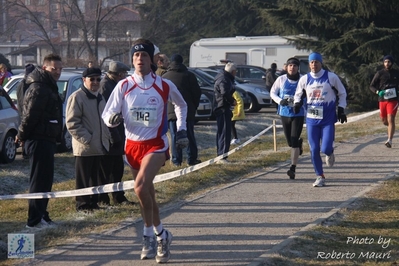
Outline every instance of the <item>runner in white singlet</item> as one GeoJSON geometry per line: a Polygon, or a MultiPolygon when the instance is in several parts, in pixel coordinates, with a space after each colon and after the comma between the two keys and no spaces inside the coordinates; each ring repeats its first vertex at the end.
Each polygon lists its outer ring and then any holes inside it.
{"type": "Polygon", "coordinates": [[[170,245],[172,241],[172,235],[168,230],[164,229],[160,219],[159,210],[156,200],[153,181],[159,170],[169,158],[167,132],[168,128],[167,113],[167,101],[174,103],[177,120],[177,131],[176,144],[179,140],[182,145],[188,142],[186,135],[186,122],[187,106],[181,94],[172,82],[155,75],[151,67],[153,63],[154,46],[149,40],[139,39],[133,45],[131,54],[135,71],[133,75],[119,82],[111,94],[102,115],[103,120],[109,127],[116,126],[123,120],[126,134],[126,141],[125,148],[126,158],[132,170],[134,181],[134,189],[140,203],[142,217],[144,222],[143,237],[143,246],[140,259],[150,259],[155,257],[158,263],[163,263],[168,261],[170,257],[170,245]]]}

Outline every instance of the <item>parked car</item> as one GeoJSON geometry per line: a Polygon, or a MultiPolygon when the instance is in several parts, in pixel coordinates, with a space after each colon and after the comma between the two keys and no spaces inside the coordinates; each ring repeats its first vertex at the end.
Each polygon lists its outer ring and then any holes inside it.
{"type": "MultiPolygon", "coordinates": [[[[83,83],[82,76],[81,74],[73,72],[63,71],[57,83],[58,87],[59,94],[62,100],[63,104],[63,113],[64,123],[62,136],[61,141],[58,146],[58,151],[70,151],[72,148],[72,137],[66,128],[65,123],[65,113],[67,101],[68,97],[75,91],[81,87],[83,83]]],[[[24,76],[25,75],[21,74],[10,77],[11,78],[4,88],[7,92],[15,105],[17,105],[17,97],[16,90],[17,86],[24,76]]]]}
{"type": "MultiPolygon", "coordinates": [[[[265,82],[266,74],[267,70],[265,68],[257,66],[249,65],[236,65],[237,69],[237,73],[236,76],[242,79],[246,82],[254,83],[259,85],[263,88],[265,88],[265,82]]],[[[208,68],[219,70],[224,68],[224,65],[217,65],[213,66],[209,66],[208,68]]]]}
{"type": "MultiPolygon", "coordinates": [[[[211,119],[215,118],[213,113],[214,105],[214,77],[206,73],[200,69],[198,68],[188,68],[188,70],[195,74],[197,78],[199,84],[203,91],[207,90],[206,94],[209,98],[209,99],[212,104],[212,110],[211,119]]],[[[244,109],[249,107],[250,103],[250,98],[246,91],[241,88],[237,87],[236,88],[243,100],[244,104],[244,109]]]]}
{"type": "Polygon", "coordinates": [[[15,105],[5,90],[0,87],[0,163],[10,163],[14,161],[16,156],[16,152],[17,146],[15,142],[15,136],[17,136],[20,119],[17,109],[15,105]]]}
{"type": "MultiPolygon", "coordinates": [[[[235,77],[236,85],[245,90],[249,96],[251,101],[249,107],[245,109],[245,111],[250,112],[257,112],[262,108],[266,107],[270,107],[272,105],[272,101],[270,95],[270,93],[262,86],[253,83],[249,83],[238,77],[235,77]]],[[[222,70],[218,70],[207,68],[201,68],[201,70],[205,72],[214,77],[222,70]]]]}

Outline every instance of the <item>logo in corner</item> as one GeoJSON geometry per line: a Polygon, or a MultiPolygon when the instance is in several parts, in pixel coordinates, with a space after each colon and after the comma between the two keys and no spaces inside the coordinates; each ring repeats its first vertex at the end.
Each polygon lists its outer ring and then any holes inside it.
{"type": "Polygon", "coordinates": [[[147,102],[149,105],[157,105],[158,103],[158,99],[155,97],[150,97],[147,102]]]}
{"type": "Polygon", "coordinates": [[[34,234],[24,234],[20,233],[22,234],[8,234],[8,258],[34,258],[34,234]]]}

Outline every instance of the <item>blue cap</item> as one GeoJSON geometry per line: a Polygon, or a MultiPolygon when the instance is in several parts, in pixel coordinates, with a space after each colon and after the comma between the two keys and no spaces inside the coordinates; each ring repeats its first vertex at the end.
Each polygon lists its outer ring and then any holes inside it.
{"type": "Polygon", "coordinates": [[[310,54],[308,59],[309,61],[309,62],[313,60],[319,61],[320,63],[324,62],[322,60],[322,55],[316,52],[314,52],[310,54]]]}

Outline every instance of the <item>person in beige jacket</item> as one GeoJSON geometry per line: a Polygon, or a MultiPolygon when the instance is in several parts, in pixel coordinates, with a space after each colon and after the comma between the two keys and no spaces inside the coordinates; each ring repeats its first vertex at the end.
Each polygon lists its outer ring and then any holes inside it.
{"type": "MultiPolygon", "coordinates": [[[[71,95],[68,99],[66,110],[66,126],[69,132],[73,136],[72,141],[73,153],[75,157],[75,169],[76,189],[85,188],[101,184],[100,177],[100,165],[102,156],[109,150],[110,136],[109,130],[101,118],[106,102],[99,92],[101,77],[101,70],[98,68],[87,68],[83,73],[83,86],[71,95]]],[[[99,209],[98,202],[99,195],[76,196],[76,207],[77,211],[81,211],[90,212],[96,209],[99,209]]]]}

